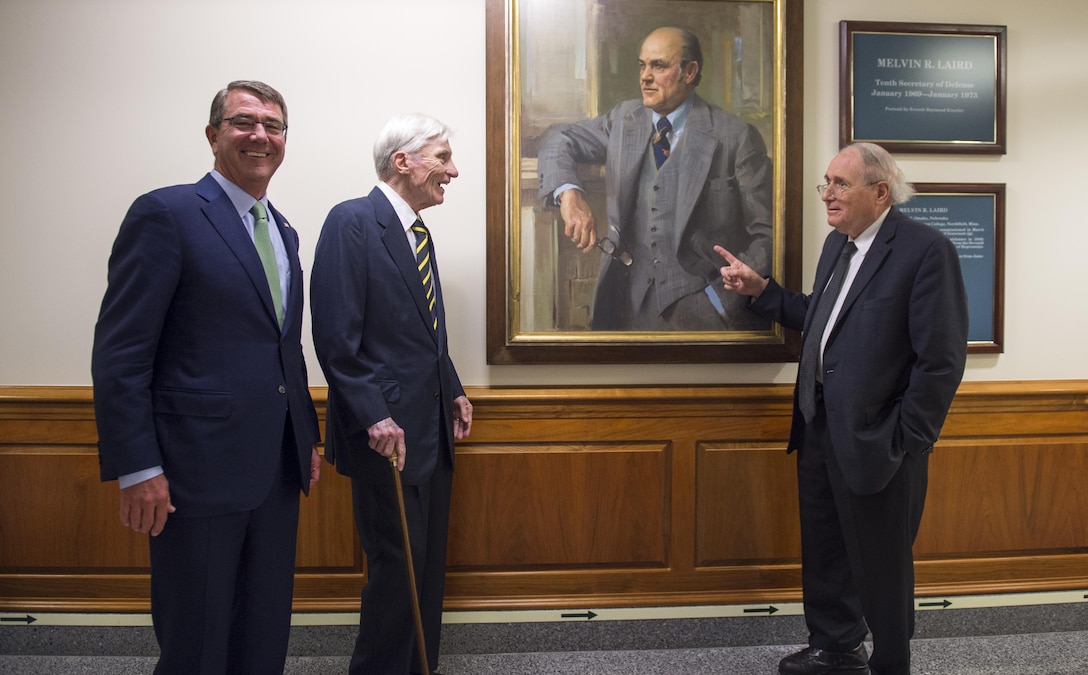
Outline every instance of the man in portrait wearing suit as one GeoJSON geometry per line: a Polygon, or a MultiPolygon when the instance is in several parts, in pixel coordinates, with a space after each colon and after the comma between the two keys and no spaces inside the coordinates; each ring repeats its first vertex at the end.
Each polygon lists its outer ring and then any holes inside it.
{"type": "Polygon", "coordinates": [[[156,673],[282,672],[290,626],[300,489],[307,493],[320,474],[318,422],[310,396],[301,342],[303,290],[297,234],[267,200],[266,188],[284,156],[288,113],[281,94],[261,81],[235,81],[215,95],[205,133],[215,158],[214,169],[196,184],[161,188],[137,198],[122,223],[109,261],[108,284],[95,330],[92,370],[102,480],[120,480],[122,524],[150,536],[152,619],[161,651],[156,673]]]}
{"type": "Polygon", "coordinates": [[[723,291],[714,244],[729,245],[742,260],[761,273],[769,273],[772,249],[772,164],[762,137],[754,127],[702,99],[694,92],[702,75],[703,58],[698,38],[685,28],[666,27],[655,30],[643,41],[639,56],[641,99],[625,101],[597,119],[553,126],[543,136],[539,153],[540,195],[546,205],[558,204],[567,236],[584,252],[598,246],[604,251],[592,309],[592,330],[735,330],[767,328],[769,324],[745,309],[743,301],[723,291]],[[601,241],[596,220],[579,185],[578,164],[604,164],[608,231],[601,241]]]}
{"type": "Polygon", "coordinates": [[[718,246],[728,265],[720,269],[726,289],[751,297],[751,309],[791,329],[804,331],[788,450],[798,450],[798,479],[802,549],[802,581],[809,647],[780,661],[779,672],[784,675],[852,674],[909,675],[910,643],[914,628],[914,582],[912,548],[921,520],[928,480],[928,461],[965,368],[968,322],[966,294],[955,246],[937,230],[904,216],[896,207],[914,194],[892,157],[878,145],[859,143],[844,148],[830,163],[819,191],[831,226],[817,269],[813,295],[785,290],[718,246]],[[869,659],[863,641],[870,631],[874,652],[869,659]]]}
{"type": "Polygon", "coordinates": [[[378,135],[373,152],[379,184],[366,196],[344,202],[331,209],[318,240],[311,282],[312,323],[317,356],[329,383],[326,456],[351,481],[356,525],[367,560],[367,585],[362,589],[359,632],[350,665],[350,673],[384,675],[423,672],[423,661],[433,673],[438,661],[455,440],[469,436],[473,412],[449,355],[442,288],[430,235],[419,215],[425,208],[443,203],[445,186],[459,174],[452,160],[448,127],[430,116],[411,114],[392,118],[378,135]],[[412,608],[391,458],[401,476],[427,654],[416,653],[412,608]]]}

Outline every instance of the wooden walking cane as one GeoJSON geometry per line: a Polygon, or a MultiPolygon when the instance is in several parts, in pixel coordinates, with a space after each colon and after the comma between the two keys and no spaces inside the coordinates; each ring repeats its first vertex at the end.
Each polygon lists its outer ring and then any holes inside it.
{"type": "Polygon", "coordinates": [[[390,459],[393,474],[405,552],[405,557],[417,643],[423,675],[430,675],[429,665],[417,590],[411,548],[409,531],[400,473],[397,468],[398,456],[394,453],[390,459]]]}

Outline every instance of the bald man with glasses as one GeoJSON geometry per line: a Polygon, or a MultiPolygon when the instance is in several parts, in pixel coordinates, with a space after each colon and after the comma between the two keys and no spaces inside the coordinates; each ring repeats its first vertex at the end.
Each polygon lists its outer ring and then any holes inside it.
{"type": "Polygon", "coordinates": [[[720,269],[725,289],[751,298],[750,309],[803,334],[789,451],[796,450],[802,545],[802,583],[809,647],[781,660],[780,675],[910,675],[910,642],[914,629],[914,582],[912,548],[921,520],[928,482],[928,462],[965,368],[968,328],[967,301],[957,250],[938,230],[904,216],[895,206],[909,200],[914,192],[891,156],[880,146],[860,142],[843,149],[830,163],[819,191],[831,228],[817,267],[815,288],[811,295],[783,288],[743,263],[724,247],[716,248],[728,264],[720,269]],[[870,659],[863,641],[871,631],[873,651],[870,659]]]}

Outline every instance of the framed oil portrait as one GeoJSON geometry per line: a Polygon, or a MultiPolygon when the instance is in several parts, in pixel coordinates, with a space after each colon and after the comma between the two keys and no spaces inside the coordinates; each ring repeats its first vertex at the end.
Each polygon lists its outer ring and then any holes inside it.
{"type": "Polygon", "coordinates": [[[968,353],[1003,353],[1005,189],[1004,183],[914,183],[916,194],[911,200],[899,207],[903,213],[944,233],[956,246],[967,292],[969,317],[968,353]]]}
{"type": "Polygon", "coordinates": [[[777,362],[797,360],[799,336],[753,314],[743,298],[724,290],[718,269],[726,263],[715,244],[787,286],[801,286],[802,0],[487,0],[487,361],[492,364],[777,362]],[[658,133],[658,118],[671,122],[658,133]]]}
{"type": "Polygon", "coordinates": [[[840,145],[859,141],[878,143],[892,153],[923,153],[1006,154],[1006,26],[843,21],[840,25],[840,145]]]}

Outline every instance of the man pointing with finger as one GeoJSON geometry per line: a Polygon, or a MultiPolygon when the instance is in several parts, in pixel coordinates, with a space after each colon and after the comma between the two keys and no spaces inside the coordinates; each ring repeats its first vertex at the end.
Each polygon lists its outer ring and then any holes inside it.
{"type": "Polygon", "coordinates": [[[914,194],[892,157],[880,146],[860,142],[844,149],[829,163],[820,192],[831,228],[817,267],[815,288],[811,295],[782,288],[772,279],[765,278],[720,246],[716,248],[729,264],[720,270],[726,289],[750,297],[751,310],[803,334],[789,451],[798,451],[797,468],[801,528],[803,601],[809,635],[807,648],[781,660],[780,675],[910,675],[910,642],[914,629],[914,579],[912,546],[920,524],[928,482],[928,461],[965,368],[968,323],[966,294],[956,250],[952,242],[935,229],[906,217],[896,207],[914,194]],[[862,640],[872,634],[873,653],[870,660],[862,640]]]}

